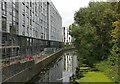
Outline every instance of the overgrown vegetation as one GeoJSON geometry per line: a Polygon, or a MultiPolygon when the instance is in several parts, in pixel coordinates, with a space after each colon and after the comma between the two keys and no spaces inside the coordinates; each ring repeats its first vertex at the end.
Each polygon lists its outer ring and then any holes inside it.
{"type": "Polygon", "coordinates": [[[80,8],[75,14],[74,18],[75,22],[71,25],[70,26],[70,32],[71,36],[75,38],[74,44],[77,50],[79,63],[82,64],[86,64],[90,67],[94,67],[94,65],[100,70],[104,72],[116,82],[120,82],[120,75],[118,70],[120,69],[119,64],[120,64],[119,60],[120,56],[120,2],[90,2],[88,7],[84,8],[80,8]]]}
{"type": "Polygon", "coordinates": [[[107,77],[106,76],[103,72],[95,72],[91,71],[93,72],[88,72],[84,75],[86,76],[84,77],[75,81],[80,82],[98,82],[96,84],[99,82],[107,82],[105,83],[109,82],[113,82],[107,77]]]}

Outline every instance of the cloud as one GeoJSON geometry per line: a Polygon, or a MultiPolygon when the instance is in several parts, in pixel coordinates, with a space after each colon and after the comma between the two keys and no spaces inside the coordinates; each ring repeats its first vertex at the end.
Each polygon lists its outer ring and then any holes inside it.
{"type": "Polygon", "coordinates": [[[71,23],[72,24],[74,21],[74,15],[75,11],[79,10],[81,6],[82,7],[88,6],[88,4],[90,0],[52,0],[53,3],[58,11],[62,17],[63,22],[63,26],[67,27],[66,26],[68,27],[71,23]]]}

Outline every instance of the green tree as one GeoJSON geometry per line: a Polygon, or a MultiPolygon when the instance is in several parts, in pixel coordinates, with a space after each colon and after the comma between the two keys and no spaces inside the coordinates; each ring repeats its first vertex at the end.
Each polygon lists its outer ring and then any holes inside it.
{"type": "Polygon", "coordinates": [[[120,74],[119,69],[120,71],[120,65],[119,67],[120,63],[119,60],[120,62],[120,20],[113,22],[113,26],[116,28],[113,29],[111,34],[112,38],[113,45],[110,57],[109,56],[108,60],[111,66],[112,66],[117,70],[114,70],[115,74],[114,75],[114,81],[119,82],[120,82],[120,74]]]}
{"type": "Polygon", "coordinates": [[[120,63],[119,59],[120,61],[120,2],[109,2],[111,3],[105,2],[90,2],[88,7],[84,8],[80,8],[75,14],[74,18],[75,22],[70,26],[70,33],[75,39],[74,44],[77,49],[78,55],[78,61],[79,59],[81,63],[84,63],[90,66],[91,66],[95,63],[101,61],[99,68],[100,69],[109,75],[109,77],[113,78],[113,80],[117,82],[120,81],[120,71],[119,73],[120,68],[119,67],[120,63]],[[103,69],[106,68],[107,70],[103,69]],[[103,60],[105,61],[102,61],[103,60]]]}
{"type": "Polygon", "coordinates": [[[111,30],[113,29],[112,24],[113,21],[117,20],[116,11],[114,11],[112,6],[111,3],[103,2],[90,2],[88,7],[84,8],[80,8],[80,10],[76,12],[74,17],[75,23],[70,26],[71,32],[70,34],[75,38],[75,45],[79,52],[81,57],[85,60],[87,60],[84,62],[89,62],[86,64],[90,64],[90,65],[97,60],[102,60],[108,58],[110,51],[112,47],[111,42],[111,30]],[[92,61],[90,60],[93,59],[92,61]]]}

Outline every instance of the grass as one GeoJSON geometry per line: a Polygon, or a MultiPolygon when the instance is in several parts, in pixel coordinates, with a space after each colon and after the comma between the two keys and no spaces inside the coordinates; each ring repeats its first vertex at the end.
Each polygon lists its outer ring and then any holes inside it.
{"type": "Polygon", "coordinates": [[[92,72],[88,72],[83,76],[86,76],[80,79],[75,80],[79,83],[80,82],[114,82],[106,76],[103,72],[98,72],[90,71],[92,72]]]}

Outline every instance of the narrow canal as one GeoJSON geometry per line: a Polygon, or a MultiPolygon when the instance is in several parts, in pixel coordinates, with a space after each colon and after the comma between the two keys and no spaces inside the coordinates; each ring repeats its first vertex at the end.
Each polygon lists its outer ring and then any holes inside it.
{"type": "Polygon", "coordinates": [[[76,70],[77,64],[77,57],[75,51],[68,51],[64,53],[63,52],[62,56],[61,56],[56,60],[50,64],[50,65],[46,67],[35,77],[29,82],[32,82],[38,83],[41,82],[70,82],[70,77],[71,79],[72,75],[74,75],[76,70]]]}

